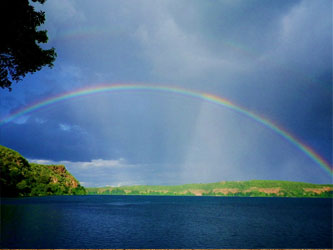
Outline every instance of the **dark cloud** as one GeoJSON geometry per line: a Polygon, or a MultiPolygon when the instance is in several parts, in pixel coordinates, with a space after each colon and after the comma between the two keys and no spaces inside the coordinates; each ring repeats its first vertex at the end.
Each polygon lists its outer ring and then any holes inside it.
{"type": "Polygon", "coordinates": [[[68,128],[68,130],[62,129],[61,125],[46,121],[42,123],[28,120],[28,121],[22,124],[10,124],[4,125],[1,129],[0,141],[2,145],[9,147],[19,152],[24,156],[28,158],[48,159],[55,160],[74,160],[84,159],[88,160],[90,156],[84,153],[91,153],[88,146],[89,144],[89,138],[83,136],[81,131],[76,128],[68,128]]]}

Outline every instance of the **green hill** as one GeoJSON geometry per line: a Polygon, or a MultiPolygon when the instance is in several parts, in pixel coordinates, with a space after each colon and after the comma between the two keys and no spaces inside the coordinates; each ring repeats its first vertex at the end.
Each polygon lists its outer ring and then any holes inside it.
{"type": "Polygon", "coordinates": [[[315,184],[299,182],[264,180],[238,181],[225,181],[213,183],[201,184],[189,184],[169,186],[157,185],[153,186],[145,185],[116,187],[86,188],[82,187],[78,181],[66,170],[65,166],[59,165],[42,165],[28,162],[25,158],[15,151],[0,145],[0,195],[7,197],[34,196],[57,195],[85,194],[100,195],[183,195],[194,196],[233,196],[256,197],[312,197],[333,198],[333,184],[315,184]]]}
{"type": "Polygon", "coordinates": [[[323,185],[299,182],[262,180],[252,180],[250,181],[226,181],[214,183],[202,184],[190,184],[170,186],[149,186],[145,185],[135,186],[110,187],[96,188],[87,188],[88,194],[119,195],[179,195],[202,196],[232,196],[255,197],[312,197],[333,198],[333,185],[331,184],[323,185]]]}
{"type": "Polygon", "coordinates": [[[65,166],[59,165],[42,165],[28,162],[25,158],[15,151],[0,145],[0,195],[4,197],[40,196],[51,195],[61,195],[82,194],[86,193],[85,189],[80,184],[66,169],[65,166]]]}

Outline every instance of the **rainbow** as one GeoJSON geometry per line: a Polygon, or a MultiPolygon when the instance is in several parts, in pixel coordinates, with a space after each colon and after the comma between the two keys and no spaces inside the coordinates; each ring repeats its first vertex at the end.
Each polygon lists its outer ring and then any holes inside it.
{"type": "Polygon", "coordinates": [[[303,152],[326,172],[332,176],[333,172],[332,168],[328,162],[312,149],[278,125],[270,121],[265,118],[227,100],[218,96],[202,92],[190,90],[184,88],[169,86],[164,86],[140,84],[102,84],[100,85],[92,86],[64,93],[39,101],[24,107],[17,111],[8,115],[0,120],[0,126],[5,124],[19,117],[27,114],[46,106],[77,97],[90,95],[105,92],[109,92],[133,90],[139,90],[172,93],[194,98],[199,99],[228,108],[240,114],[250,118],[270,129],[294,145],[303,152]]]}

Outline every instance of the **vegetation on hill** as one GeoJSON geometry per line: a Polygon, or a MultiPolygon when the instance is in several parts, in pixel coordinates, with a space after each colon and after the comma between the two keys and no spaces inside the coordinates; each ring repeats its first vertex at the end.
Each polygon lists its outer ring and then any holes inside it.
{"type": "Polygon", "coordinates": [[[115,187],[87,188],[82,187],[76,179],[66,170],[65,166],[59,165],[42,165],[34,163],[29,163],[25,158],[15,151],[0,145],[0,195],[7,197],[34,196],[57,195],[79,194],[104,195],[167,195],[210,196],[233,196],[256,197],[312,197],[333,198],[333,184],[315,184],[299,182],[264,180],[238,181],[226,181],[204,184],[191,184],[168,186],[157,185],[153,186],[145,185],[115,187]]]}
{"type": "Polygon", "coordinates": [[[135,186],[110,187],[96,188],[87,188],[88,194],[119,195],[179,195],[202,196],[230,196],[263,197],[312,197],[333,198],[333,184],[323,185],[298,182],[284,181],[258,180],[252,180],[250,181],[226,181],[214,183],[202,184],[190,184],[170,186],[149,186],[145,185],[135,186]]]}
{"type": "Polygon", "coordinates": [[[86,193],[85,188],[81,186],[77,180],[68,172],[64,166],[60,165],[42,165],[28,162],[25,158],[15,151],[0,145],[0,192],[1,196],[8,197],[36,196],[55,195],[82,194],[86,193]]]}

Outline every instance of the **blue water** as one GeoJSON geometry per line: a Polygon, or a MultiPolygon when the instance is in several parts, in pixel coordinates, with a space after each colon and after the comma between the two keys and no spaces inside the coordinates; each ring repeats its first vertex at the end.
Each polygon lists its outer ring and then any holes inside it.
{"type": "Polygon", "coordinates": [[[17,199],[1,199],[1,248],[332,248],[332,199],[257,198],[215,197],[125,196],[54,196],[17,199]]]}

